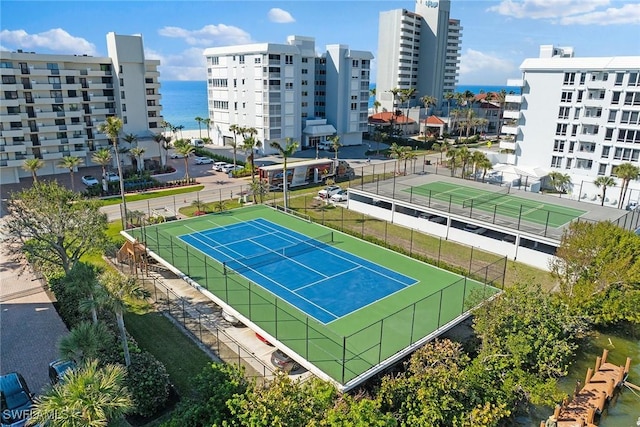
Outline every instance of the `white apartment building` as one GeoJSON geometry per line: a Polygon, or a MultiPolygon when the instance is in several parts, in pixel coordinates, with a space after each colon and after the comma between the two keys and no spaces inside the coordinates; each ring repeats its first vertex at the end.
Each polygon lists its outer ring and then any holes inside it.
{"type": "Polygon", "coordinates": [[[419,100],[424,96],[434,96],[440,105],[444,103],[444,92],[454,92],[459,68],[462,28],[459,20],[450,19],[450,0],[416,0],[414,12],[403,9],[381,12],[379,18],[378,61],[376,85],[376,99],[381,105],[382,111],[393,111],[400,106],[390,91],[394,89],[406,89],[415,88],[416,91],[409,102],[409,106],[422,106],[419,100]]]}
{"type": "MultiPolygon", "coordinates": [[[[36,158],[44,160],[44,167],[38,171],[39,175],[68,173],[68,169],[57,167],[63,157],[72,156],[83,159],[83,166],[95,166],[90,157],[97,149],[112,146],[107,136],[98,131],[98,126],[110,116],[120,117],[123,121],[122,135],[134,135],[137,139],[137,145],[145,149],[144,161],[160,161],[161,149],[153,139],[155,132],[161,132],[162,115],[159,77],[157,60],[145,60],[142,37],[121,35],[111,32],[106,35],[108,57],[77,55],[40,54],[19,50],[15,52],[0,51],[0,73],[2,80],[0,111],[0,180],[3,184],[19,182],[21,177],[30,176],[30,172],[23,170],[24,160],[36,158]]],[[[125,165],[132,162],[127,155],[120,156],[125,165]]],[[[121,137],[120,142],[122,148],[131,148],[121,137]]]]}
{"type": "MultiPolygon", "coordinates": [[[[568,174],[572,177],[574,197],[596,201],[600,191],[590,183],[599,176],[615,176],[616,165],[630,162],[640,166],[640,56],[618,57],[575,57],[572,48],[559,48],[549,45],[540,46],[540,58],[528,58],[521,64],[522,78],[508,81],[508,85],[521,87],[522,95],[507,95],[502,132],[513,139],[500,141],[500,148],[514,150],[517,165],[543,168],[568,174]]],[[[619,195],[613,190],[608,193],[608,204],[615,206],[619,195]]],[[[638,200],[638,190],[627,196],[626,202],[638,200]]],[[[630,182],[630,188],[640,190],[640,181],[630,182]]]]}
{"type": "MultiPolygon", "coordinates": [[[[286,44],[265,43],[209,48],[204,51],[207,64],[208,107],[212,130],[212,142],[217,145],[226,145],[235,138],[229,127],[233,125],[255,128],[257,132],[256,139],[262,143],[258,153],[269,154],[276,152],[269,145],[275,140],[283,145],[288,137],[299,142],[301,149],[313,148],[333,135],[339,135],[341,145],[358,145],[362,143],[362,133],[367,131],[370,67],[373,56],[370,52],[352,50],[344,45],[328,45],[325,54],[316,55],[315,39],[311,37],[289,36],[286,44]]],[[[242,144],[242,135],[236,135],[237,145],[242,144]]]]}

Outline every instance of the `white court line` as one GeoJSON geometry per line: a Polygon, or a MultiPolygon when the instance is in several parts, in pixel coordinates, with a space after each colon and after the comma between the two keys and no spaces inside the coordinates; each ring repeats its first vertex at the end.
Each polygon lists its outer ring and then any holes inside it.
{"type": "Polygon", "coordinates": [[[325,279],[314,282],[311,283],[300,287],[293,290],[295,292],[296,292],[303,289],[326,281],[327,279],[331,279],[337,277],[342,274],[357,270],[358,269],[362,267],[358,266],[355,267],[351,269],[342,271],[338,274],[335,274],[331,276],[325,276],[324,275],[325,279]]]}
{"type": "Polygon", "coordinates": [[[545,206],[545,204],[541,204],[536,207],[534,207],[526,211],[522,212],[522,216],[525,216],[529,214],[544,208],[545,206]]]}
{"type": "MultiPolygon", "coordinates": [[[[275,250],[271,249],[264,245],[258,242],[254,242],[255,244],[264,248],[267,249],[268,253],[272,252],[277,254],[278,255],[284,260],[288,260],[292,261],[300,266],[304,269],[309,270],[325,278],[329,277],[318,271],[304,264],[303,264],[296,260],[292,257],[286,256],[285,254],[281,254],[275,250]]],[[[260,254],[256,255],[260,257],[260,254]]],[[[279,248],[282,249],[287,249],[285,248],[279,248]]],[[[271,234],[275,234],[277,233],[273,233],[271,234]]]]}

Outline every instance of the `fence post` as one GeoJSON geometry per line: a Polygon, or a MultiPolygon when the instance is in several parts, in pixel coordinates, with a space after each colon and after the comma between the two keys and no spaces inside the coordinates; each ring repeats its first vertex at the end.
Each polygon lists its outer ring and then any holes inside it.
{"type": "Polygon", "coordinates": [[[548,227],[550,216],[550,210],[547,210],[547,216],[545,224],[544,234],[545,238],[547,235],[548,227]]]}
{"type": "Polygon", "coordinates": [[[183,325],[186,329],[186,313],[185,302],[183,298],[182,300],[182,307],[183,321],[183,325]]]}
{"type": "Polygon", "coordinates": [[[190,271],[189,259],[189,255],[188,251],[189,249],[189,245],[186,245],[186,263],[187,263],[186,267],[187,273],[190,277],[191,274],[190,271]]]}
{"type": "Polygon", "coordinates": [[[410,235],[410,256],[412,256],[413,237],[414,232],[413,228],[411,228],[410,235]]]}
{"type": "Polygon", "coordinates": [[[441,259],[441,251],[442,241],[442,237],[439,238],[438,256],[437,263],[438,267],[440,267],[441,259]]]}
{"type": "Polygon", "coordinates": [[[518,220],[517,229],[520,230],[521,219],[522,215],[522,210],[523,206],[521,203],[518,218],[518,220]]]}
{"type": "Polygon", "coordinates": [[[361,228],[362,229],[361,234],[361,238],[364,240],[365,221],[365,215],[366,214],[362,213],[361,228]]]}
{"type": "Polygon", "coordinates": [[[343,337],[343,345],[342,364],[342,375],[341,377],[342,381],[341,381],[343,385],[345,382],[345,376],[346,352],[346,337],[343,337]]]}
{"type": "Polygon", "coordinates": [[[443,292],[444,291],[440,290],[440,298],[438,314],[438,319],[437,328],[439,329],[441,325],[440,324],[441,320],[442,304],[443,292]]]}
{"type": "Polygon", "coordinates": [[[388,223],[389,222],[385,221],[385,232],[384,236],[385,244],[388,248],[389,246],[387,238],[388,227],[388,223]]]}
{"type": "Polygon", "coordinates": [[[200,340],[202,343],[202,323],[201,314],[202,313],[198,312],[198,320],[199,332],[200,340]]]}
{"type": "Polygon", "coordinates": [[[381,356],[382,350],[383,332],[383,326],[384,318],[380,320],[380,324],[381,326],[380,330],[379,347],[379,356],[378,363],[382,362],[381,361],[382,355],[381,356]]]}
{"type": "Polygon", "coordinates": [[[171,302],[169,296],[169,290],[168,288],[166,292],[167,294],[167,304],[168,308],[169,316],[171,316],[171,302]]]}
{"type": "Polygon", "coordinates": [[[469,268],[468,275],[470,275],[472,270],[473,254],[474,248],[475,247],[471,246],[471,252],[470,257],[469,268]]]}

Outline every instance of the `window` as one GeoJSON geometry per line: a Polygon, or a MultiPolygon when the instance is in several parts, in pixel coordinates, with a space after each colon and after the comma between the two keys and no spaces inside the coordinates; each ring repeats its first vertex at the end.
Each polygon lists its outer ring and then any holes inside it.
{"type": "Polygon", "coordinates": [[[350,110],[352,111],[356,111],[358,108],[358,104],[356,103],[351,103],[350,110]]]}
{"type": "MultiPolygon", "coordinates": [[[[353,60],[352,63],[352,67],[354,68],[358,68],[359,66],[359,61],[357,60],[353,60]]],[[[411,47],[410,45],[409,47],[411,47]]]]}
{"type": "Polygon", "coordinates": [[[15,76],[9,76],[3,75],[2,78],[2,83],[5,84],[16,84],[16,80],[15,76]]]}
{"type": "Polygon", "coordinates": [[[301,74],[308,74],[308,69],[302,69],[301,72],[301,74]]]}
{"type": "Polygon", "coordinates": [[[623,82],[624,74],[625,73],[616,73],[615,86],[621,86],[623,82]]]}
{"type": "Polygon", "coordinates": [[[554,146],[553,151],[556,152],[563,152],[564,150],[565,141],[561,140],[555,140],[554,142],[554,146]]]}
{"type": "Polygon", "coordinates": [[[611,141],[612,139],[614,129],[612,128],[606,128],[605,133],[605,138],[603,138],[607,141],[611,141]]]}
{"type": "Polygon", "coordinates": [[[616,120],[617,112],[619,111],[615,110],[611,110],[609,113],[608,120],[609,123],[614,123],[616,120]]]}
{"type": "Polygon", "coordinates": [[[551,167],[556,168],[560,168],[561,166],[562,161],[562,157],[558,156],[552,156],[551,163],[551,167]]]}
{"type": "Polygon", "coordinates": [[[578,169],[582,169],[589,170],[592,168],[593,162],[592,160],[588,159],[576,159],[576,168],[578,169]]]}
{"type": "Polygon", "coordinates": [[[556,135],[563,136],[565,136],[567,133],[567,124],[562,124],[558,123],[556,129],[556,135]]]}
{"type": "Polygon", "coordinates": [[[568,119],[569,117],[570,107],[566,107],[562,106],[559,108],[558,118],[561,119],[568,119]]]}
{"type": "Polygon", "coordinates": [[[629,86],[640,86],[640,73],[638,72],[631,72],[629,75],[628,87],[629,86]]]}
{"type": "Polygon", "coordinates": [[[572,72],[573,73],[564,73],[564,77],[563,84],[566,85],[574,85],[575,81],[576,73],[572,72]]]}
{"type": "Polygon", "coordinates": [[[572,158],[568,158],[566,164],[565,168],[567,169],[571,169],[572,160],[573,160],[572,158]]]}
{"type": "Polygon", "coordinates": [[[227,87],[228,85],[228,80],[226,79],[212,79],[211,81],[210,79],[211,85],[211,86],[216,87],[227,87]]]}
{"type": "Polygon", "coordinates": [[[285,64],[288,65],[293,65],[293,55],[285,55],[285,64]]]}
{"type": "Polygon", "coordinates": [[[228,105],[228,101],[215,101],[214,99],[213,104],[213,108],[218,109],[223,109],[227,110],[229,106],[228,105]]]}
{"type": "Polygon", "coordinates": [[[308,96],[308,92],[306,91],[302,91],[301,94],[301,96],[308,96]]]}
{"type": "Polygon", "coordinates": [[[303,63],[308,63],[308,58],[304,57],[301,59],[302,64],[303,63]]]}
{"type": "Polygon", "coordinates": [[[210,64],[213,65],[219,65],[219,57],[210,57],[210,64]]]}
{"type": "Polygon", "coordinates": [[[575,124],[572,125],[571,136],[576,136],[577,134],[579,125],[575,124]]]}
{"type": "Polygon", "coordinates": [[[568,151],[569,153],[573,153],[574,152],[574,148],[576,143],[575,141],[570,141],[569,149],[568,151]]]}
{"type": "Polygon", "coordinates": [[[614,91],[612,95],[612,99],[611,103],[614,104],[618,104],[620,99],[621,94],[622,93],[618,91],[614,91]]]}
{"type": "Polygon", "coordinates": [[[640,92],[627,92],[625,95],[624,105],[640,105],[640,92]]]}
{"type": "Polygon", "coordinates": [[[577,101],[575,102],[579,103],[583,101],[582,100],[584,92],[583,90],[579,90],[577,94],[577,101]]]}
{"type": "Polygon", "coordinates": [[[151,88],[147,88],[146,91],[146,95],[155,95],[155,89],[151,88]]]}
{"type": "Polygon", "coordinates": [[[622,114],[620,123],[629,124],[633,124],[637,125],[640,124],[640,112],[636,111],[623,111],[622,114]]]}
{"type": "Polygon", "coordinates": [[[234,110],[237,110],[238,108],[238,103],[236,102],[234,102],[234,110]]]}
{"type": "Polygon", "coordinates": [[[626,129],[619,129],[618,133],[617,142],[632,143],[636,143],[636,144],[640,143],[640,130],[626,129]]]}
{"type": "Polygon", "coordinates": [[[120,99],[125,99],[125,91],[121,91],[120,97],[122,98],[120,99]]]}
{"type": "Polygon", "coordinates": [[[152,107],[152,106],[156,106],[156,101],[154,100],[147,100],[147,106],[152,107]]]}
{"type": "Polygon", "coordinates": [[[239,55],[239,64],[245,64],[245,55],[239,55]]]}
{"type": "Polygon", "coordinates": [[[306,86],[308,85],[308,81],[306,80],[302,80],[301,83],[302,86],[306,86]]]}
{"type": "Polygon", "coordinates": [[[603,176],[606,175],[607,164],[599,164],[598,173],[599,176],[603,176]]]}
{"type": "Polygon", "coordinates": [[[561,102],[571,102],[572,98],[573,92],[567,91],[563,91],[561,97],[561,102]]]}
{"type": "Polygon", "coordinates": [[[582,72],[584,73],[581,73],[580,78],[580,83],[578,84],[583,85],[584,85],[586,80],[586,73],[582,72]]]}
{"type": "Polygon", "coordinates": [[[237,79],[233,79],[233,87],[236,88],[237,86],[237,79]]]}
{"type": "Polygon", "coordinates": [[[285,85],[285,89],[288,90],[292,90],[293,88],[293,83],[291,82],[286,82],[285,85]]]}
{"type": "Polygon", "coordinates": [[[261,59],[260,57],[256,57],[255,59],[254,57],[254,64],[261,64],[261,59]]]}

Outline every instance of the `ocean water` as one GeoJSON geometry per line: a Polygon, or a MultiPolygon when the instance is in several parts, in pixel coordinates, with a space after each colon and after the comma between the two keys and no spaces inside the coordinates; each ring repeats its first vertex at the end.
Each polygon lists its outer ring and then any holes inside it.
{"type": "MultiPolygon", "coordinates": [[[[206,81],[161,81],[161,89],[163,112],[164,120],[175,126],[184,126],[184,130],[198,130],[198,124],[194,117],[200,117],[204,118],[208,117],[207,93],[206,81]]],[[[461,85],[456,88],[456,92],[463,92],[468,90],[478,95],[481,91],[488,92],[498,92],[504,88],[508,93],[518,88],[492,85],[461,85]]],[[[373,99],[369,99],[369,108],[373,108],[373,99]]],[[[375,88],[375,84],[371,84],[371,88],[375,88]]]]}

